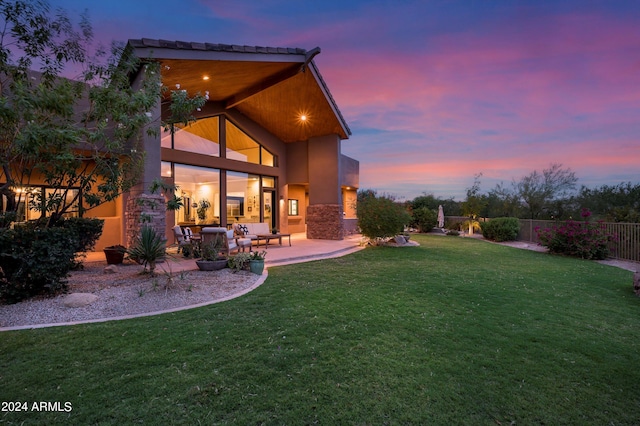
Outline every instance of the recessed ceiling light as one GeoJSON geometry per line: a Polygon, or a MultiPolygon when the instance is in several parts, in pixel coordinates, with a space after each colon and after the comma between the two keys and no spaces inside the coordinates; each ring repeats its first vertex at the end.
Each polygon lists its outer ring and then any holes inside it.
{"type": "Polygon", "coordinates": [[[203,80],[206,80],[204,81],[209,80],[209,76],[205,76],[207,75],[203,76],[203,80]]]}

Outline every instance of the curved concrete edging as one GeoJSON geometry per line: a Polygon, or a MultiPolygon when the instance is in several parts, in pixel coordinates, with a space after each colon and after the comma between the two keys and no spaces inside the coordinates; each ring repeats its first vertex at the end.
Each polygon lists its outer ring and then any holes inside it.
{"type": "Polygon", "coordinates": [[[103,318],[81,321],[66,322],[6,327],[0,327],[0,331],[22,330],[86,324],[131,319],[181,311],[210,305],[234,299],[253,291],[264,283],[268,277],[268,270],[269,266],[281,266],[318,260],[340,257],[363,249],[365,247],[351,247],[320,255],[313,255],[297,257],[271,263],[266,262],[264,272],[258,280],[250,287],[228,296],[192,305],[188,305],[164,310],[131,315],[103,318]]]}

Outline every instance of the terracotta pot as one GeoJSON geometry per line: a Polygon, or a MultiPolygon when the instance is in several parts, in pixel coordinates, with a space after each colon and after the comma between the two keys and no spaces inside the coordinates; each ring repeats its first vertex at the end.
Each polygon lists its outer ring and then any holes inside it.
{"type": "Polygon", "coordinates": [[[121,248],[110,248],[108,247],[103,249],[106,258],[107,264],[120,264],[123,262],[125,251],[121,248]]]}

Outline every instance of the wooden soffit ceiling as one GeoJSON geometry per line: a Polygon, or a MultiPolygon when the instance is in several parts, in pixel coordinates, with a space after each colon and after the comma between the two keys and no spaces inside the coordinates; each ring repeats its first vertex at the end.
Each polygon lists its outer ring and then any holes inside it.
{"type": "MultiPolygon", "coordinates": [[[[188,59],[188,51],[180,51],[178,56],[174,51],[168,50],[174,57],[163,52],[168,58],[153,54],[152,58],[160,61],[163,83],[171,90],[178,88],[187,90],[190,94],[207,93],[210,101],[220,103],[226,108],[235,108],[285,142],[295,142],[322,135],[336,134],[343,139],[349,138],[350,131],[331,96],[315,65],[308,55],[259,55],[248,53],[225,54],[223,59],[216,58],[219,54],[215,52],[210,53],[211,59],[206,58],[208,52],[196,52],[198,59],[188,59]],[[242,55],[242,59],[233,60],[236,55],[242,55]],[[301,120],[302,115],[306,116],[306,120],[301,120]]],[[[136,53],[140,57],[149,57],[149,51],[136,53]]]]}

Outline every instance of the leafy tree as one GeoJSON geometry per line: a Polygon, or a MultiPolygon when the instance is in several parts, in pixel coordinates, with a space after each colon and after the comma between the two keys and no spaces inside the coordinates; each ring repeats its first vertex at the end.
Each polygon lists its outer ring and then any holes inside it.
{"type": "Polygon", "coordinates": [[[469,228],[469,234],[472,234],[474,228],[479,227],[477,219],[485,207],[486,205],[486,199],[480,193],[480,179],[483,173],[478,173],[474,178],[474,184],[466,190],[466,199],[462,205],[463,214],[469,218],[468,224],[469,228]]]}
{"type": "Polygon", "coordinates": [[[550,215],[558,216],[563,214],[564,210],[564,205],[573,191],[575,190],[577,179],[574,172],[569,168],[562,168],[562,164],[554,163],[541,173],[535,171],[524,177],[518,182],[513,183],[515,192],[519,198],[523,203],[529,218],[533,219],[541,217],[545,211],[550,215]]]}
{"type": "Polygon", "coordinates": [[[582,186],[576,199],[576,204],[581,208],[587,208],[599,217],[612,222],[640,223],[640,184],[633,184],[630,182],[623,183],[613,186],[605,185],[592,189],[582,186]]]}
{"type": "Polygon", "coordinates": [[[486,200],[487,200],[486,213],[482,216],[495,218],[496,217],[518,217],[521,207],[517,194],[512,189],[505,187],[503,183],[499,183],[492,189],[488,192],[486,200]]]}
{"type": "Polygon", "coordinates": [[[419,230],[421,232],[428,232],[432,230],[437,224],[437,211],[426,207],[420,207],[412,211],[413,223],[419,230]]]}
{"type": "Polygon", "coordinates": [[[409,202],[411,208],[414,210],[421,208],[425,208],[433,210],[437,210],[439,205],[443,203],[441,202],[443,201],[431,194],[422,193],[424,194],[415,198],[409,202]]]}
{"type": "MultiPolygon", "coordinates": [[[[0,224],[5,226],[15,219],[21,201],[29,202],[29,207],[49,217],[46,226],[53,226],[66,213],[79,206],[80,213],[112,200],[138,183],[144,157],[140,144],[146,127],[148,132],[156,131],[149,125],[152,118],[150,113],[157,105],[161,92],[159,65],[153,61],[144,65],[125,48],[113,44],[109,58],[106,49],[92,46],[93,32],[86,13],[82,15],[77,29],[63,9],[52,13],[48,3],[42,0],[16,0],[0,2],[0,81],[0,195],[4,195],[7,204],[0,207],[7,217],[0,224]],[[26,189],[40,181],[52,189],[29,197],[19,189],[26,189]],[[65,69],[70,66],[81,70],[78,77],[72,80],[63,77],[65,69]],[[133,77],[140,74],[139,83],[132,84],[133,77]]],[[[191,111],[205,102],[202,96],[188,97],[184,91],[173,91],[170,97],[185,107],[175,107],[178,117],[171,122],[189,120],[191,111]]]]}
{"type": "Polygon", "coordinates": [[[404,207],[404,206],[398,203],[391,197],[386,195],[378,196],[374,190],[363,190],[358,192],[356,212],[359,226],[363,235],[372,239],[380,239],[394,236],[402,232],[405,226],[410,223],[411,217],[404,207]]]}

